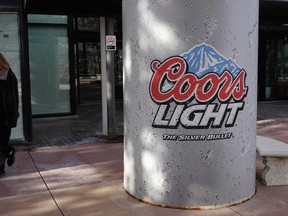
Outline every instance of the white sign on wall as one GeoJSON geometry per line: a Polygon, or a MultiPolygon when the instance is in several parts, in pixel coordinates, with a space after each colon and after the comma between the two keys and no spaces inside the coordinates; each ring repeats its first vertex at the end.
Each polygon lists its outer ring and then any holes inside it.
{"type": "Polygon", "coordinates": [[[106,50],[109,51],[115,51],[116,49],[116,36],[114,35],[106,35],[106,50]]]}

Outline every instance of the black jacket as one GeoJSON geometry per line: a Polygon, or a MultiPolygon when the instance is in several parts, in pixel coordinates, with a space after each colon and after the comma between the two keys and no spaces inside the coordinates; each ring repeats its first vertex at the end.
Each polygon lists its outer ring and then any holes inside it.
{"type": "Polygon", "coordinates": [[[18,84],[17,79],[14,73],[11,69],[9,69],[7,77],[7,79],[3,81],[1,80],[0,92],[2,100],[0,104],[2,104],[1,108],[4,114],[5,115],[1,117],[4,121],[4,125],[12,128],[17,126],[17,122],[19,115],[18,109],[19,107],[18,84]]]}

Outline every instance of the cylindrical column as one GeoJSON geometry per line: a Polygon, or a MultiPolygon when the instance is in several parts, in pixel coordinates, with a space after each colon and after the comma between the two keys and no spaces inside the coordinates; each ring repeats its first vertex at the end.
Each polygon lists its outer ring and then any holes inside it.
{"type": "Polygon", "coordinates": [[[259,0],[228,1],[224,0],[168,0],[164,1],[146,0],[123,0],[123,41],[124,63],[124,187],[128,193],[140,200],[157,205],[179,208],[210,209],[240,203],[251,198],[255,192],[255,186],[257,82],[258,18],[259,0]]]}

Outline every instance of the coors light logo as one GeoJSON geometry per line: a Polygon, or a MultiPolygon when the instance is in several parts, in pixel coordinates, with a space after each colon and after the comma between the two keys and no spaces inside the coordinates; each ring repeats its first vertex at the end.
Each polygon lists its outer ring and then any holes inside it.
{"type": "Polygon", "coordinates": [[[153,73],[150,83],[150,95],[154,102],[159,105],[152,126],[160,128],[178,128],[180,124],[185,128],[219,128],[223,126],[228,127],[234,126],[238,113],[244,109],[245,102],[243,100],[246,96],[249,89],[246,85],[246,72],[229,59],[227,59],[217,52],[213,47],[204,43],[194,47],[189,51],[181,56],[173,56],[161,62],[157,60],[152,61],[151,66],[153,73]]]}

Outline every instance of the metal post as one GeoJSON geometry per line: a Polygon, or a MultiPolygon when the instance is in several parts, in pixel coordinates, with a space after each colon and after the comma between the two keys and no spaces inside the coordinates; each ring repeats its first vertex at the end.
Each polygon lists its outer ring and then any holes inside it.
{"type": "MultiPolygon", "coordinates": [[[[108,121],[108,139],[112,139],[116,137],[115,126],[116,122],[115,121],[116,116],[115,113],[115,88],[114,67],[114,55],[115,57],[114,51],[107,51],[107,57],[106,55],[107,63],[107,101],[108,121]]],[[[114,33],[114,22],[113,18],[107,18],[107,35],[113,35],[114,33]]]]}
{"type": "Polygon", "coordinates": [[[102,86],[101,84],[102,96],[102,126],[103,134],[104,136],[108,136],[108,115],[107,106],[108,102],[107,95],[107,79],[106,60],[106,50],[105,46],[106,38],[106,26],[105,17],[100,17],[100,34],[101,54],[101,80],[102,86]]]}
{"type": "Polygon", "coordinates": [[[165,1],[143,0],[123,0],[124,99],[124,187],[129,194],[138,199],[155,205],[179,208],[204,209],[212,209],[237,204],[250,199],[255,194],[256,156],[256,126],[257,92],[258,22],[259,0],[228,1],[224,0],[213,1],[209,0],[169,0],[165,1]]]}

